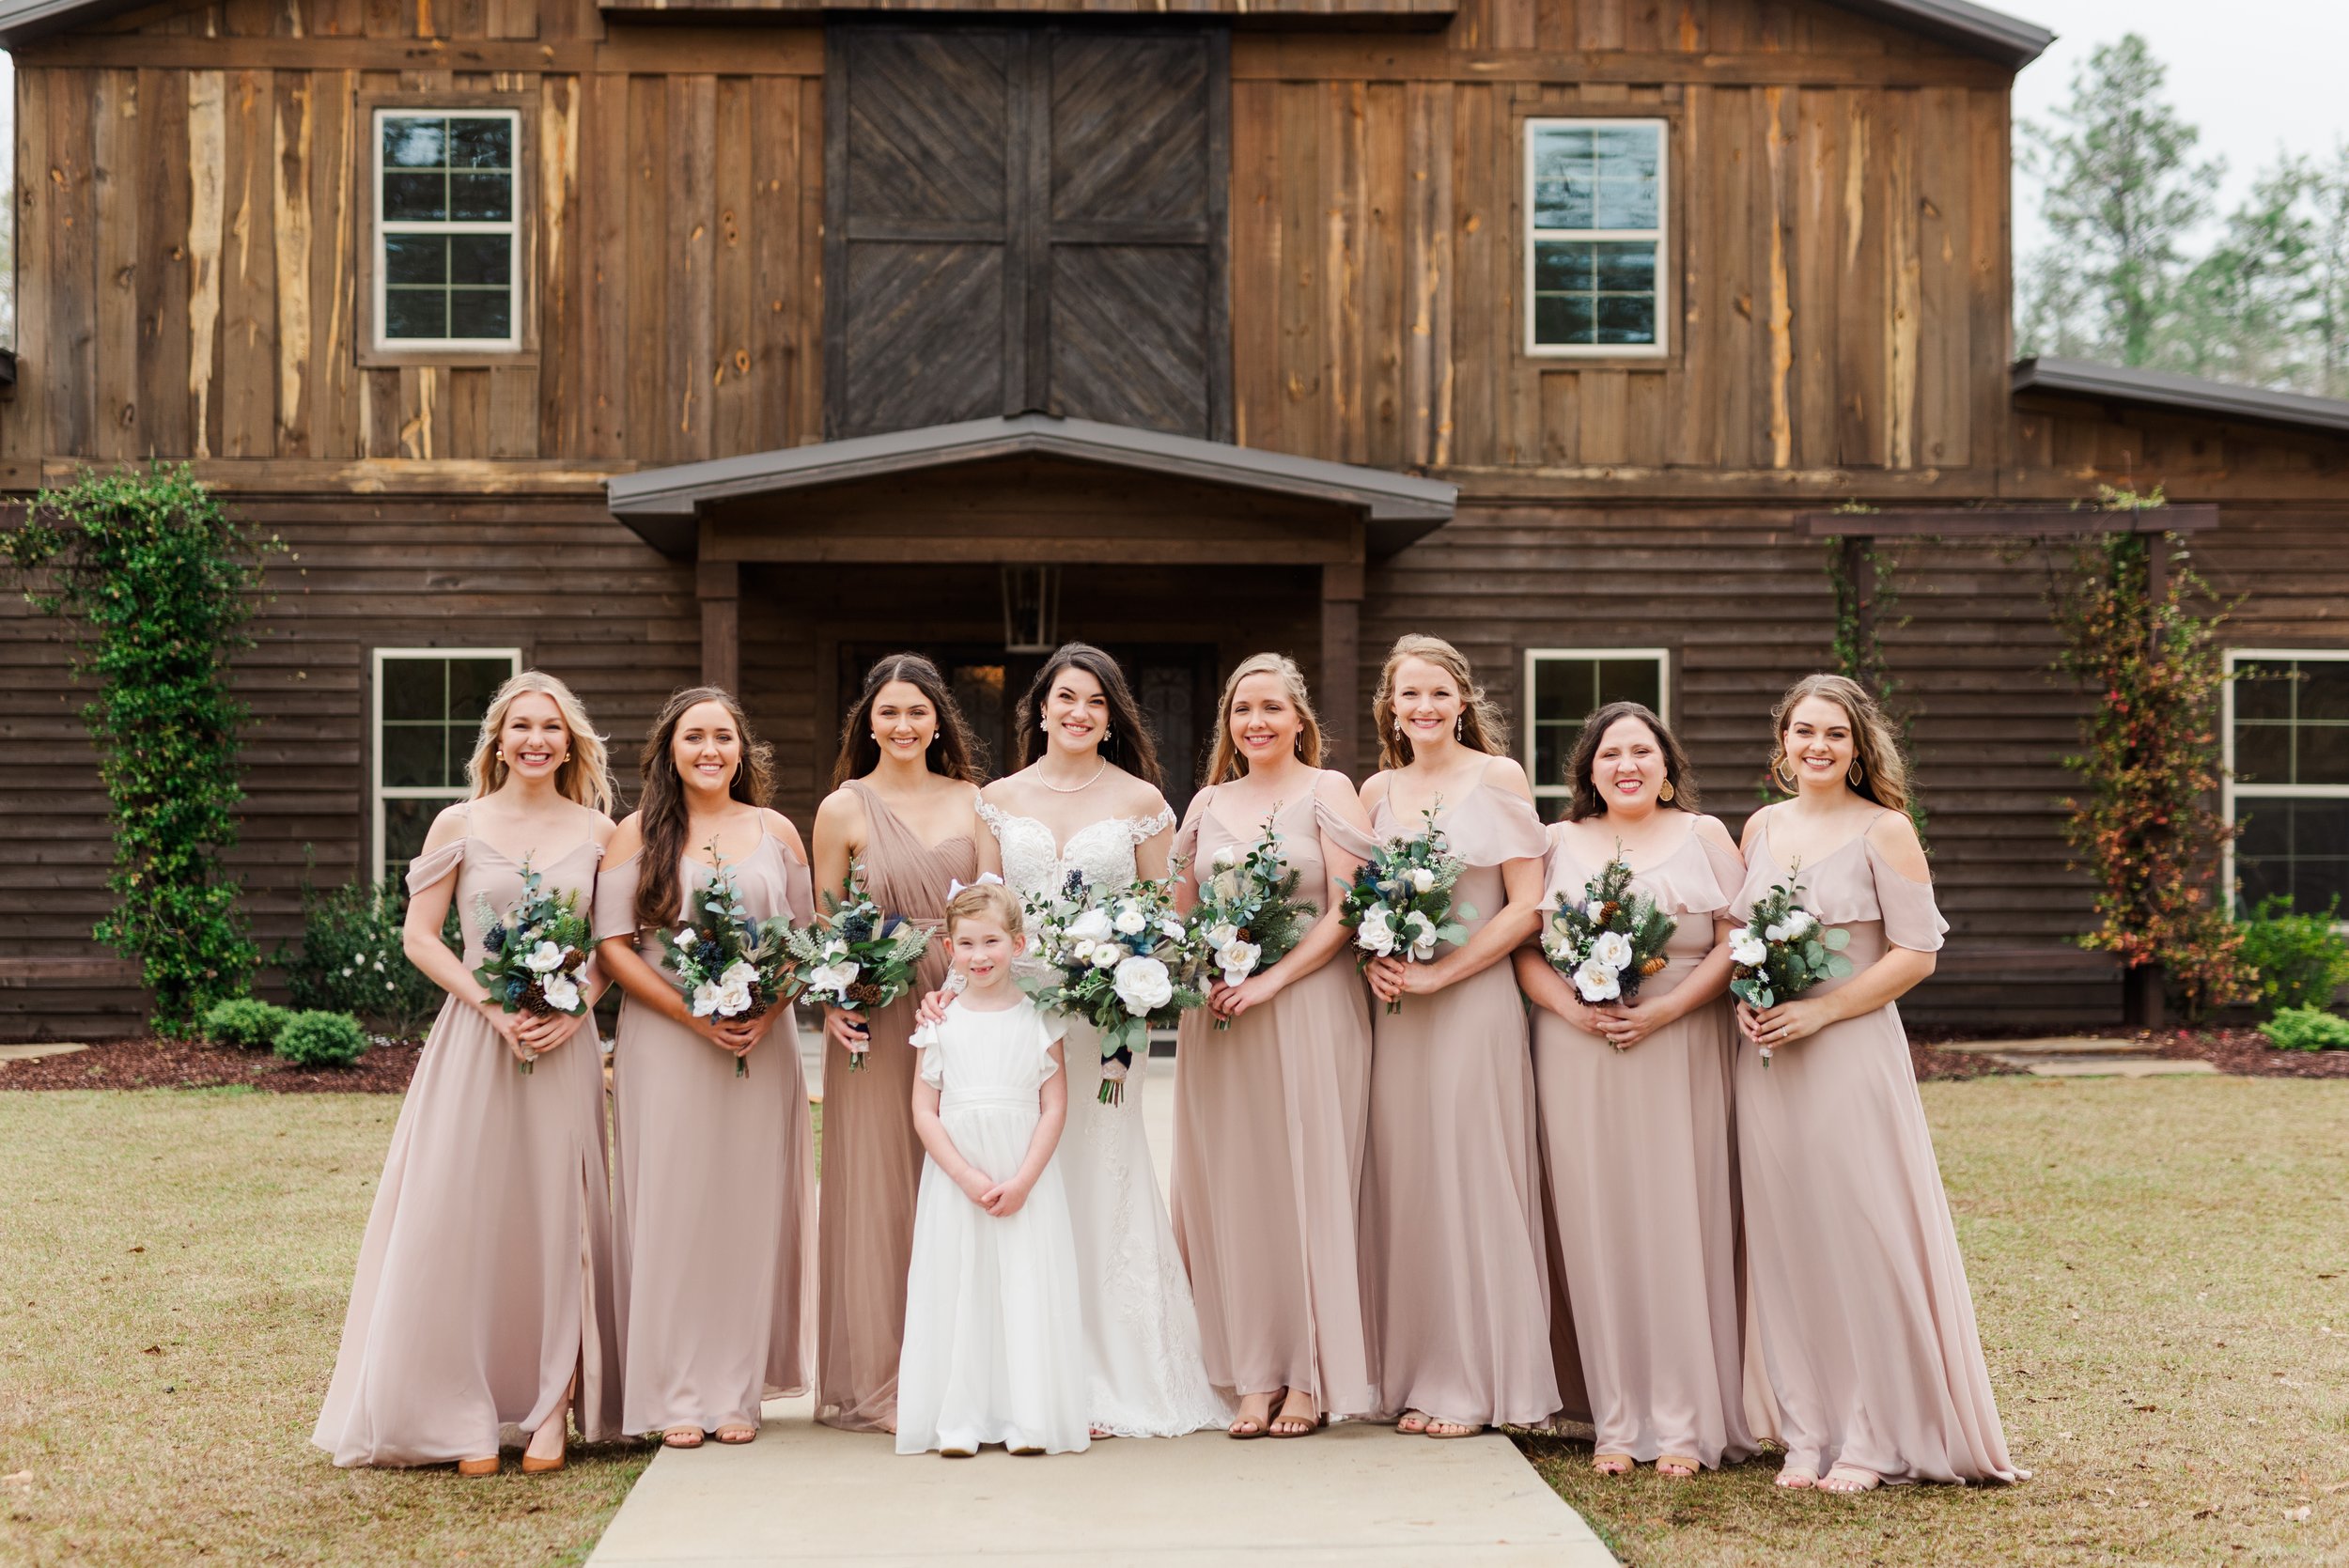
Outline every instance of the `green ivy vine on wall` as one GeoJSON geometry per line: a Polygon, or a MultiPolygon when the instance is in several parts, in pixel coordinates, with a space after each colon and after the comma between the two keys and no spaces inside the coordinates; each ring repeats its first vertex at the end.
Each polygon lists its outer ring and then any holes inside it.
{"type": "MultiPolygon", "coordinates": [[[[1872,692],[1897,731],[1902,750],[1911,762],[1908,814],[1921,840],[1926,832],[1927,818],[1914,765],[1913,715],[1899,681],[1891,675],[1878,630],[1898,606],[1899,593],[1891,558],[1856,523],[1853,536],[1831,536],[1826,539],[1826,571],[1835,600],[1832,650],[1836,670],[1872,692]],[[1856,560],[1869,579],[1864,586],[1853,568],[1856,560]]],[[[1864,503],[1846,502],[1835,508],[1837,514],[1863,518],[1879,510],[1864,503]]]]}

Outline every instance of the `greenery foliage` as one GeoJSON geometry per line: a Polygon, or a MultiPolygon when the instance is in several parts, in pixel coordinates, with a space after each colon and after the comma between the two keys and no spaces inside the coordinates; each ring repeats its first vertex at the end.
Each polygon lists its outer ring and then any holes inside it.
{"type": "MultiPolygon", "coordinates": [[[[2151,590],[2147,535],[2106,532],[2080,545],[2072,575],[2056,582],[2052,610],[2065,643],[2056,667],[2078,679],[2092,700],[2082,728],[2086,751],[2064,760],[2086,786],[2081,797],[2068,800],[2070,843],[2085,859],[2095,882],[2098,926],[2079,939],[2084,947],[2115,953],[2130,967],[2161,965],[2189,1017],[2249,996],[2252,984],[2240,930],[2210,894],[2217,853],[2233,831],[2211,805],[2220,783],[2216,708],[2224,674],[2214,632],[2222,615],[2195,613],[2211,592],[2180,556],[2158,599],[2151,590]]],[[[2113,493],[2106,501],[2115,508],[2157,505],[2160,499],[2113,493]]]]}
{"type": "Polygon", "coordinates": [[[228,1000],[212,1004],[202,1018],[204,1036],[216,1043],[249,1049],[270,1049],[291,1015],[288,1010],[259,999],[247,997],[228,1000]]]}
{"type": "MultiPolygon", "coordinates": [[[[1846,538],[1832,536],[1826,540],[1826,571],[1835,598],[1835,626],[1832,646],[1837,671],[1870,691],[1897,729],[1902,750],[1913,765],[1914,712],[1900,682],[1891,675],[1877,629],[1898,605],[1898,587],[1891,558],[1869,540],[1857,551],[1871,583],[1864,596],[1867,613],[1863,613],[1863,591],[1846,557],[1846,538]]],[[[1914,766],[1906,811],[1922,842],[1926,835],[1927,816],[1914,766]]],[[[1849,501],[1835,508],[1842,515],[1865,516],[1878,508],[1849,501]]],[[[1855,535],[1864,538],[1864,524],[1854,523],[1855,535]]]]}
{"type": "Polygon", "coordinates": [[[243,631],[261,576],[256,543],[187,470],[157,466],[147,474],[86,472],[68,489],[39,493],[23,526],[0,536],[0,560],[11,567],[37,610],[77,622],[83,636],[73,673],[95,679],[100,694],[83,708],[112,803],[115,908],[95,926],[96,938],[139,962],[153,999],[150,1024],[166,1036],[187,1034],[212,1002],[244,994],[257,955],[237,907],[240,890],[221,862],[237,836],[239,725],[246,710],[228,694],[227,656],[249,642],[243,631]]]}
{"type": "Polygon", "coordinates": [[[2276,1049],[2310,1051],[2349,1048],[2349,1020],[2315,1007],[2284,1008],[2261,1028],[2276,1049]]]}
{"type": "MultiPolygon", "coordinates": [[[[296,1007],[350,1013],[390,1037],[404,1039],[420,1035],[441,1007],[445,994],[409,962],[401,945],[406,899],[396,878],[377,886],[360,881],[323,891],[305,884],[303,894],[303,929],[300,948],[279,948],[272,959],[283,970],[296,1007]]],[[[452,906],[447,926],[454,931],[458,916],[452,906]]]]}
{"type": "Polygon", "coordinates": [[[342,1067],[355,1063],[367,1048],[368,1036],[359,1022],[350,1015],[323,1010],[308,1010],[292,1014],[279,1032],[272,1047],[277,1056],[302,1068],[342,1067]]]}
{"type": "Polygon", "coordinates": [[[2337,896],[2324,912],[2295,915],[2290,898],[2270,895],[2241,926],[2243,957],[2256,975],[2257,1001],[2263,1011],[2324,1007],[2349,979],[2349,941],[2337,927],[2340,902],[2337,896]]]}

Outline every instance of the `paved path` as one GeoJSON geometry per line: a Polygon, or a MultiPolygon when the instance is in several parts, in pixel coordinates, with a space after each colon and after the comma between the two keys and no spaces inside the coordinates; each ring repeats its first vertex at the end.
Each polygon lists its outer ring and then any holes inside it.
{"type": "MultiPolygon", "coordinates": [[[[770,1403],[760,1440],[744,1447],[661,1452],[634,1488],[590,1559],[589,1568],[759,1568],[784,1564],[847,1563],[867,1568],[940,1563],[1138,1565],[1155,1568],[1274,1560],[1288,1568],[1394,1563],[1419,1568],[1614,1568],[1609,1550],[1501,1436],[1448,1441],[1402,1436],[1386,1428],[1346,1422],[1309,1439],[1237,1442],[1215,1431],[1174,1441],[1106,1440],[1081,1455],[1017,1460],[994,1449],[968,1461],[895,1456],[886,1436],[843,1434],[813,1423],[808,1399],[770,1403]]],[[[1172,1145],[1170,1063],[1154,1062],[1143,1106],[1161,1182],[1172,1145]]]]}

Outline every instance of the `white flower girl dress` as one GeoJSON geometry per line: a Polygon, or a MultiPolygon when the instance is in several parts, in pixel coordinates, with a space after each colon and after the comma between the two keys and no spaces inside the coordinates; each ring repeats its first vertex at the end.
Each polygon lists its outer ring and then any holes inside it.
{"type": "MultiPolygon", "coordinates": [[[[984,1444],[1002,1443],[1017,1451],[1080,1452],[1088,1447],[1087,1374],[1076,1252],[1061,1163],[1056,1153],[1018,1212],[1001,1219],[980,1209],[932,1159],[925,1158],[918,1193],[898,1387],[896,1452],[974,1452],[984,1444]]],[[[922,1050],[920,1076],[941,1093],[940,1121],[964,1159],[998,1181],[1019,1172],[1040,1118],[1040,1091],[1055,1069],[1049,1052],[1062,1031],[1024,1000],[1007,1010],[981,1012],[953,1003],[941,1023],[918,1030],[909,1042],[922,1050]]]]}

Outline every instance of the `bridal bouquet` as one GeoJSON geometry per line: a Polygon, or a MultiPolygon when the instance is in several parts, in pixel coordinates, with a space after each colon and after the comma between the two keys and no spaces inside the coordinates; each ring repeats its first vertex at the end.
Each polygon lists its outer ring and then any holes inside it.
{"type": "Polygon", "coordinates": [[[1581,1001],[1592,1004],[1634,999],[1643,979],[1666,968],[1664,950],[1677,924],[1658,909],[1651,896],[1630,892],[1631,867],[1616,858],[1587,882],[1580,897],[1563,892],[1541,930],[1541,947],[1550,965],[1571,981],[1581,1001]]]}
{"type": "MultiPolygon", "coordinates": [[[[1296,897],[1300,876],[1282,862],[1272,817],[1268,817],[1259,839],[1245,849],[1230,845],[1216,852],[1211,874],[1199,882],[1199,900],[1190,918],[1190,932],[1226,986],[1237,986],[1252,975],[1275,965],[1294,949],[1320,912],[1317,905],[1296,897]]],[[[1231,1020],[1218,1016],[1214,1026],[1219,1031],[1229,1029],[1231,1020]]]]}
{"type": "MultiPolygon", "coordinates": [[[[1424,814],[1427,826],[1413,838],[1390,842],[1359,867],[1345,891],[1340,908],[1342,923],[1356,933],[1354,940],[1364,968],[1373,956],[1398,956],[1410,963],[1433,960],[1439,943],[1465,940],[1464,921],[1476,915],[1472,906],[1454,907],[1454,889],[1466,865],[1449,851],[1445,835],[1436,825],[1437,806],[1431,805],[1424,814]]],[[[1389,1015],[1401,1012],[1400,997],[1386,1003],[1389,1015]]]]}
{"type": "MultiPolygon", "coordinates": [[[[475,922],[481,932],[485,959],[472,973],[489,993],[483,1000],[498,1003],[506,1013],[581,1015],[588,1008],[580,979],[589,958],[589,925],[571,890],[551,894],[542,890],[542,876],[531,867],[527,854],[521,862],[522,894],[502,918],[484,895],[476,899],[475,922]]],[[[534,1064],[526,1060],[518,1063],[521,1074],[531,1074],[534,1064]]]]}
{"type": "MultiPolygon", "coordinates": [[[[1763,1010],[1802,995],[1821,979],[1849,975],[1854,966],[1843,955],[1850,934],[1840,927],[1824,927],[1799,902],[1799,887],[1791,876],[1788,881],[1775,886],[1753,905],[1746,925],[1731,934],[1733,967],[1729,990],[1754,1009],[1763,1010]]],[[[1759,1052],[1766,1068],[1771,1063],[1772,1049],[1765,1045],[1759,1052]]]]}
{"type": "MultiPolygon", "coordinates": [[[[810,927],[790,929],[785,939],[804,998],[840,1010],[869,1012],[897,1001],[912,987],[916,965],[927,948],[930,935],[921,926],[881,909],[865,892],[860,880],[861,865],[851,865],[838,895],[824,894],[825,910],[810,927]]],[[[850,1048],[849,1069],[862,1070],[869,1043],[850,1048]]]]}
{"type": "Polygon", "coordinates": [[[1112,894],[1089,891],[1081,874],[1072,873],[1060,894],[1029,901],[1027,912],[1036,955],[1049,968],[1044,978],[1029,987],[1038,1008],[1089,1024],[1099,1032],[1103,1065],[1100,1104],[1121,1104],[1123,1084],[1138,1045],[1146,1051],[1148,1031],[1175,1024],[1182,1012],[1206,1001],[1197,982],[1206,956],[1198,939],[1174,911],[1166,883],[1139,878],[1112,894]]]}
{"type": "MultiPolygon", "coordinates": [[[[790,926],[787,917],[754,920],[743,907],[737,880],[713,844],[708,848],[715,871],[699,902],[707,920],[657,934],[676,982],[695,1017],[756,1018],[789,997],[793,980],[787,944],[790,926]]],[[[737,1078],[747,1076],[747,1058],[737,1055],[737,1078]]]]}

